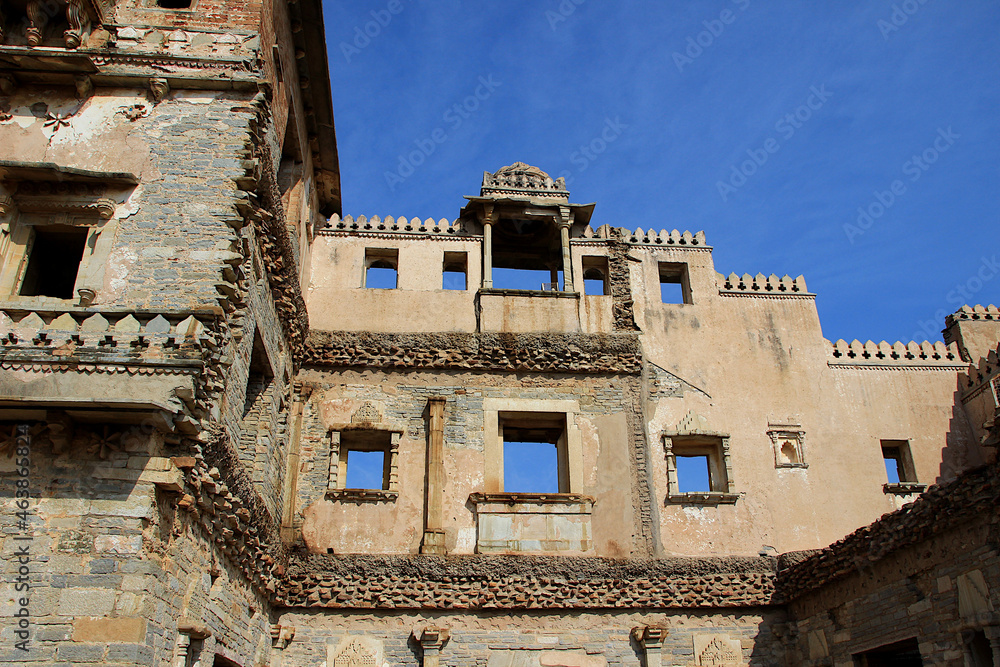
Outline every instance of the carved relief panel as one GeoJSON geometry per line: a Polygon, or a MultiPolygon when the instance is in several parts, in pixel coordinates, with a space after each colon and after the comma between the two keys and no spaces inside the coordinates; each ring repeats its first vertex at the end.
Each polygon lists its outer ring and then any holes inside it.
{"type": "Polygon", "coordinates": [[[743,667],[745,663],[743,659],[741,642],[726,635],[708,634],[695,634],[693,640],[694,644],[695,664],[702,667],[743,667]]]}

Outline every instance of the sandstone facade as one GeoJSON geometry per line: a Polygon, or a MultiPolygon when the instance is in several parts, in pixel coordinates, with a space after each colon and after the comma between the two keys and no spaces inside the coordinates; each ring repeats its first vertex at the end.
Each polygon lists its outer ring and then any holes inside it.
{"type": "Polygon", "coordinates": [[[0,400],[3,585],[0,662],[14,664],[208,665],[590,667],[626,665],[875,665],[891,656],[912,664],[1000,664],[997,430],[1000,310],[965,306],[945,321],[944,343],[828,342],[804,278],[718,274],[705,233],[590,226],[595,204],[573,204],[563,182],[521,162],[489,173],[453,221],[343,216],[320,2],[246,3],[218,0],[65,4],[0,0],[0,400]],[[506,447],[528,441],[554,450],[552,488],[512,489],[506,447]],[[542,270],[543,284],[503,286],[502,270],[542,270]],[[357,487],[354,453],[377,458],[376,480],[357,487]],[[373,270],[393,273],[391,289],[376,288],[373,270]],[[704,467],[705,483],[689,478],[687,464],[704,467]]]}

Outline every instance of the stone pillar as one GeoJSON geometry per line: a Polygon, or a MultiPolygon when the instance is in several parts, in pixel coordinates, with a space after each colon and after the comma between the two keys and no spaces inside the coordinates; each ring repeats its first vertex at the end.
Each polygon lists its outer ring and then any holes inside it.
{"type": "Polygon", "coordinates": [[[429,423],[426,462],[425,501],[425,529],[420,553],[446,555],[444,524],[443,491],[444,483],[444,411],[447,399],[441,397],[429,398],[429,423]]]}
{"type": "Polygon", "coordinates": [[[643,649],[645,661],[644,667],[661,667],[662,661],[662,649],[663,643],[668,633],[667,628],[659,626],[638,626],[632,629],[632,636],[641,647],[643,649]]]}
{"type": "Polygon", "coordinates": [[[420,644],[422,652],[422,667],[440,667],[440,653],[443,646],[447,641],[449,637],[449,629],[428,626],[419,629],[415,629],[412,634],[414,639],[420,644]]]}
{"type": "Polygon", "coordinates": [[[283,653],[295,635],[295,627],[278,624],[273,624],[271,627],[272,646],[274,650],[273,656],[271,662],[271,667],[282,667],[283,661],[283,653]]]}
{"type": "Polygon", "coordinates": [[[492,272],[492,233],[493,215],[494,209],[492,205],[485,205],[482,219],[483,229],[483,266],[482,281],[481,285],[483,289],[489,289],[493,287],[492,272]]]}
{"type": "Polygon", "coordinates": [[[568,207],[560,207],[560,215],[558,223],[560,234],[560,238],[564,279],[564,284],[563,291],[570,292],[575,292],[572,270],[569,239],[569,229],[573,221],[573,215],[568,207]]]}

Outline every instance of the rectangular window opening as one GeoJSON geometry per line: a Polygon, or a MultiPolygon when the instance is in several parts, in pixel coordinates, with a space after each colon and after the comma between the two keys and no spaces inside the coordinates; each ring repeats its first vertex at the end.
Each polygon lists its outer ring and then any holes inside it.
{"type": "Polygon", "coordinates": [[[443,266],[442,289],[447,290],[463,291],[467,290],[467,253],[463,252],[444,252],[443,266]]]}
{"type": "Polygon", "coordinates": [[[396,289],[398,284],[398,249],[374,249],[368,248],[365,252],[365,271],[363,287],[371,289],[396,289]]]}
{"type": "Polygon", "coordinates": [[[356,489],[387,489],[385,469],[386,465],[386,451],[348,450],[345,488],[356,489]]]}
{"type": "Polygon", "coordinates": [[[494,267],[492,271],[493,281],[493,288],[498,289],[560,291],[563,284],[563,274],[562,270],[540,269],[529,269],[494,267]]]}
{"type": "Polygon", "coordinates": [[[853,658],[855,667],[923,667],[917,638],[913,638],[854,655],[853,658]]]}
{"type": "Polygon", "coordinates": [[[593,296],[600,295],[610,295],[610,290],[608,278],[609,274],[608,267],[608,262],[606,257],[590,257],[584,256],[582,260],[584,288],[584,294],[593,296]]]}
{"type": "Polygon", "coordinates": [[[255,331],[247,384],[244,407],[242,416],[245,421],[254,416],[259,418],[265,402],[269,396],[269,391],[274,381],[274,374],[261,338],[259,330],[255,331]]]}
{"type": "Polygon", "coordinates": [[[692,304],[687,263],[658,262],[661,302],[669,304],[692,304]]]}
{"type": "Polygon", "coordinates": [[[34,227],[27,265],[19,292],[20,296],[42,296],[63,299],[74,299],[74,289],[85,249],[89,228],[48,225],[44,227],[38,226],[34,227]]]}
{"type": "Polygon", "coordinates": [[[192,0],[156,0],[157,7],[165,9],[178,10],[190,9],[192,4],[192,0]]]}
{"type": "Polygon", "coordinates": [[[338,487],[345,489],[370,490],[390,490],[391,483],[390,476],[392,461],[392,434],[387,431],[360,431],[345,431],[341,433],[339,460],[340,470],[338,487]]]}
{"type": "Polygon", "coordinates": [[[503,445],[503,491],[511,493],[569,493],[569,483],[566,456],[565,415],[541,413],[514,413],[501,417],[500,434],[503,445]]]}
{"type": "Polygon", "coordinates": [[[913,483],[917,482],[915,471],[908,441],[902,440],[881,440],[881,446],[884,463],[889,484],[913,483]]]}
{"type": "Polygon", "coordinates": [[[713,491],[709,467],[709,457],[705,455],[678,455],[676,459],[678,483],[678,492],[683,493],[704,493],[713,491]]]}

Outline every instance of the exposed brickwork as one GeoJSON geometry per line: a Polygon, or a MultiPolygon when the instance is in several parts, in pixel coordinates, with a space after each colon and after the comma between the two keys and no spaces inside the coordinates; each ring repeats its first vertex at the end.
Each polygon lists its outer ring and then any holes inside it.
{"type": "Polygon", "coordinates": [[[641,371],[641,354],[637,337],[633,335],[471,334],[386,334],[339,332],[312,332],[307,341],[303,356],[303,365],[338,367],[468,369],[511,371],[535,371],[581,373],[637,373],[641,371]]]}
{"type": "Polygon", "coordinates": [[[416,609],[568,609],[726,607],[750,607],[770,604],[774,590],[773,560],[765,558],[674,559],[660,560],[635,559],[621,560],[587,558],[524,556],[379,557],[314,555],[293,560],[285,586],[279,594],[282,605],[293,607],[416,609]]]}

